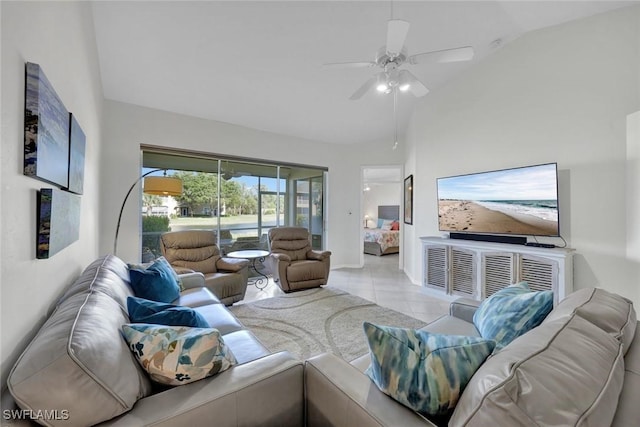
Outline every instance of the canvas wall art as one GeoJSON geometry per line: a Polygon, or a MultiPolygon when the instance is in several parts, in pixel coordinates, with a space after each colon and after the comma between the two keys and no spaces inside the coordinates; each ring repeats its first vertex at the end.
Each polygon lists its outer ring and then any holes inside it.
{"type": "Polygon", "coordinates": [[[38,214],[36,252],[37,259],[45,259],[54,255],[72,243],[79,239],[81,198],[77,195],[68,192],[50,188],[42,188],[38,193],[38,214]]]}
{"type": "Polygon", "coordinates": [[[70,147],[69,151],[68,174],[68,186],[67,190],[77,194],[83,194],[84,167],[86,138],[74,115],[70,113],[70,130],[69,143],[70,147]]]}
{"type": "Polygon", "coordinates": [[[69,113],[65,107],[39,65],[27,62],[26,67],[25,96],[24,174],[64,187],[68,187],[69,145],[69,113]]]}

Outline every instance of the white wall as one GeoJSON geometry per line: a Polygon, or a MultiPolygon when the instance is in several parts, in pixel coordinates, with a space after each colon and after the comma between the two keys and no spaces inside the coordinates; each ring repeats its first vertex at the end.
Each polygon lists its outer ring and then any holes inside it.
{"type": "Polygon", "coordinates": [[[364,215],[369,215],[369,227],[375,228],[377,224],[378,214],[378,206],[383,205],[401,205],[401,183],[385,183],[383,184],[369,184],[370,190],[363,193],[363,207],[364,215]]]}
{"type": "MultiPolygon", "coordinates": [[[[574,288],[598,286],[629,297],[640,307],[640,263],[627,254],[627,206],[638,206],[638,192],[628,194],[626,130],[626,117],[640,109],[640,7],[636,6],[528,34],[504,47],[447,86],[428,95],[413,116],[409,132],[409,157],[415,149],[415,206],[414,239],[405,247],[410,277],[420,279],[419,236],[438,235],[435,178],[443,176],[549,162],[558,162],[560,181],[561,233],[575,250],[574,288]]],[[[640,217],[635,211],[631,223],[637,228],[640,217]]],[[[406,174],[411,173],[413,160],[407,160],[406,174]]]]}
{"type": "Polygon", "coordinates": [[[99,191],[98,176],[100,165],[102,91],[100,82],[92,19],[89,4],[72,2],[1,2],[1,56],[2,60],[1,93],[2,116],[1,139],[1,194],[0,245],[2,252],[0,259],[2,388],[6,383],[8,372],[17,357],[49,314],[62,291],[98,254],[99,191]],[[25,65],[26,61],[40,64],[68,111],[73,112],[86,135],[86,149],[84,194],[81,199],[80,239],[49,259],[36,260],[36,190],[52,185],[23,175],[23,144],[25,65]]]}
{"type": "Polygon", "coordinates": [[[637,263],[640,263],[640,221],[638,221],[638,217],[640,210],[640,197],[636,196],[640,193],[640,110],[628,116],[627,121],[627,165],[626,170],[627,174],[626,179],[627,187],[626,191],[627,195],[626,223],[627,233],[627,257],[637,263]]]}
{"type": "MultiPolygon", "coordinates": [[[[388,141],[367,144],[367,151],[360,145],[327,144],[259,131],[224,123],[165,112],[107,100],[105,104],[105,124],[102,185],[101,189],[103,204],[101,208],[104,218],[100,225],[100,252],[112,252],[113,240],[118,212],[126,191],[140,174],[140,144],[146,144],[227,155],[328,167],[329,171],[328,186],[325,193],[328,211],[327,226],[327,248],[332,251],[332,268],[343,266],[358,266],[361,249],[360,235],[362,220],[360,216],[361,165],[400,163],[403,155],[401,149],[393,151],[388,141]],[[369,153],[364,159],[363,150],[369,153]]],[[[135,196],[127,202],[120,231],[118,246],[118,256],[128,261],[135,260],[139,257],[139,206],[135,196]]]]}

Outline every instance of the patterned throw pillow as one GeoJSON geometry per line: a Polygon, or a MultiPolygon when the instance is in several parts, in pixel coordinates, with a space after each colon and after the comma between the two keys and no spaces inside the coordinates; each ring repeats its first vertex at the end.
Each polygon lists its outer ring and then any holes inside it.
{"type": "Polygon", "coordinates": [[[483,338],[490,339],[496,341],[496,350],[501,349],[512,341],[540,324],[553,308],[553,291],[531,291],[526,282],[521,282],[502,289],[483,301],[473,316],[473,322],[483,338]]]}
{"type": "Polygon", "coordinates": [[[162,256],[156,260],[152,265],[145,269],[129,269],[131,283],[134,293],[137,297],[160,302],[169,303],[177,299],[180,294],[180,289],[176,279],[175,273],[172,268],[162,256]]]}
{"type": "Polygon", "coordinates": [[[124,337],[139,363],[149,374],[151,379],[159,383],[167,385],[183,385],[217,374],[229,368],[237,363],[236,358],[226,345],[217,329],[207,328],[176,327],[146,324],[124,324],[121,329],[124,337]]]}
{"type": "Polygon", "coordinates": [[[130,296],[127,299],[127,307],[129,318],[132,323],[140,323],[155,324],[171,326],[186,326],[204,328],[208,328],[209,324],[202,314],[189,307],[172,305],[130,296]]]}
{"type": "Polygon", "coordinates": [[[374,325],[364,321],[364,330],[368,340],[370,349],[371,363],[365,373],[370,377],[380,390],[402,404],[423,415],[430,416],[446,415],[453,410],[464,388],[475,372],[492,352],[495,342],[476,337],[454,336],[429,333],[425,331],[374,325]]]}

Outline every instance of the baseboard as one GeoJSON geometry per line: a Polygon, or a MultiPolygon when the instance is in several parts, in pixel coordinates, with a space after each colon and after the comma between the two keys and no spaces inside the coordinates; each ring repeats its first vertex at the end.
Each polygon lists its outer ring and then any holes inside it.
{"type": "Polygon", "coordinates": [[[421,293],[447,302],[451,302],[459,298],[461,297],[457,295],[447,294],[444,293],[440,290],[434,289],[427,287],[421,287],[421,293]]]}
{"type": "Polygon", "coordinates": [[[345,268],[362,268],[363,266],[364,265],[356,264],[343,264],[339,265],[331,265],[330,270],[345,268]]]}

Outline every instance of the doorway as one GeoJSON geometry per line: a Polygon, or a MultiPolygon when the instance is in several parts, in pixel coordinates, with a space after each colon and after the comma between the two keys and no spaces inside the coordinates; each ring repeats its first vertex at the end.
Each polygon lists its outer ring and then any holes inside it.
{"type": "Polygon", "coordinates": [[[361,195],[360,214],[361,222],[360,245],[361,250],[360,261],[362,267],[365,262],[365,257],[378,256],[383,257],[393,253],[399,253],[398,260],[398,268],[403,270],[403,240],[404,232],[402,224],[403,211],[402,207],[403,169],[402,165],[379,165],[375,166],[362,166],[361,179],[361,195]],[[378,234],[382,236],[383,232],[392,230],[381,230],[385,227],[384,220],[396,221],[399,226],[399,230],[393,230],[398,247],[381,245],[370,242],[378,234]]]}

